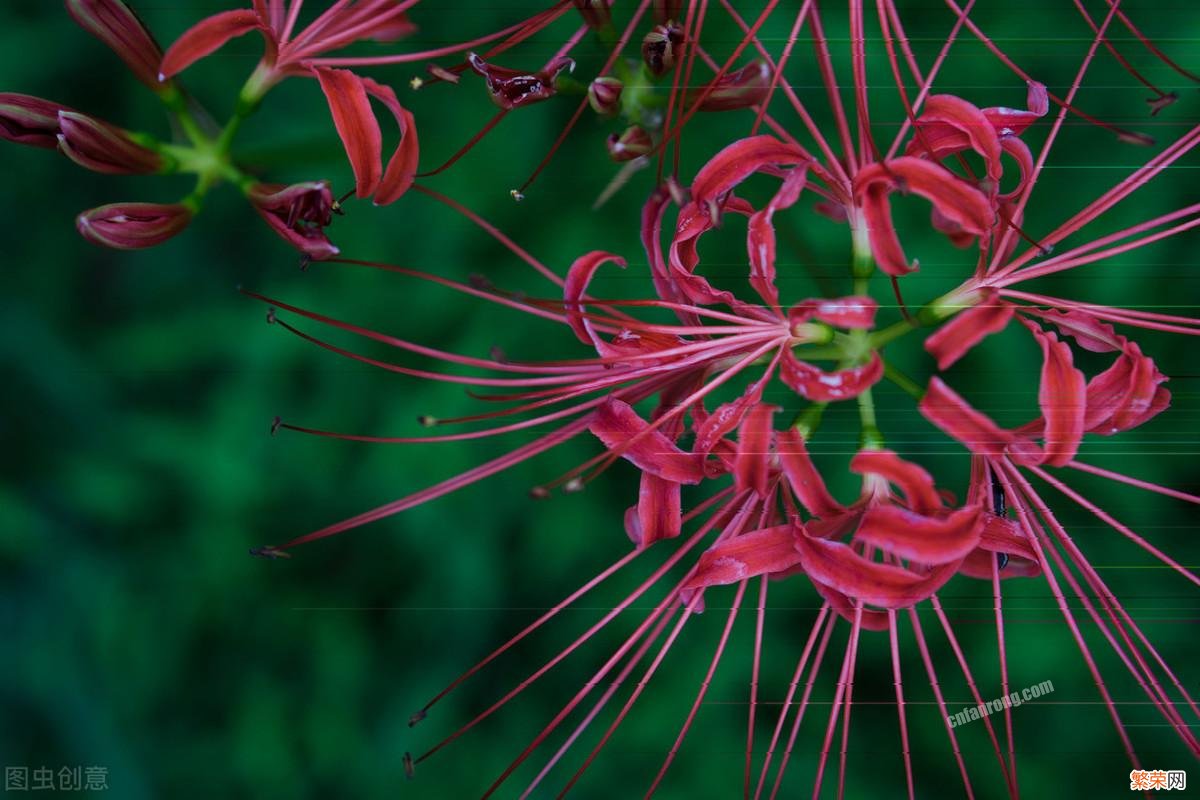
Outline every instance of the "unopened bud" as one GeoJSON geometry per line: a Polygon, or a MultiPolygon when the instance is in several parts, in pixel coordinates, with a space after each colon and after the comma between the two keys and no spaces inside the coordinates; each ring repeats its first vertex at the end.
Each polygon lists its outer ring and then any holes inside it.
{"type": "Polygon", "coordinates": [[[0,93],[0,138],[16,143],[46,148],[54,148],[58,147],[59,121],[59,112],[72,110],[59,104],[41,98],[15,93],[0,93]]]}
{"type": "Polygon", "coordinates": [[[115,203],[84,212],[77,217],[77,229],[84,238],[96,244],[117,249],[140,249],[156,246],[178,234],[189,224],[193,213],[187,206],[179,204],[127,203],[115,203]]]}
{"type": "Polygon", "coordinates": [[[654,149],[654,143],[649,133],[639,126],[628,127],[621,135],[611,134],[608,138],[606,143],[611,158],[617,162],[628,161],[649,154],[654,149]]]}
{"type": "Polygon", "coordinates": [[[126,64],[138,79],[155,91],[160,91],[163,87],[158,78],[163,53],[148,30],[133,11],[122,0],[66,0],[67,11],[80,26],[110,47],[126,64]]]}
{"type": "Polygon", "coordinates": [[[61,151],[78,164],[92,171],[109,174],[150,174],[163,171],[169,166],[169,161],[162,155],[137,143],[128,132],[109,124],[80,113],[71,111],[60,111],[58,123],[60,131],[58,138],[61,151]]]}
{"type": "Polygon", "coordinates": [[[772,77],[771,67],[763,60],[756,60],[738,70],[726,74],[704,93],[704,89],[694,90],[695,97],[704,96],[699,106],[700,111],[713,112],[748,108],[759,104],[766,100],[772,77]]]}
{"type": "Polygon", "coordinates": [[[673,69],[682,48],[683,40],[683,29],[674,22],[655,26],[642,40],[642,53],[644,62],[652,75],[660,77],[673,69]]]}
{"type": "Polygon", "coordinates": [[[620,110],[620,102],[624,84],[619,80],[612,77],[601,77],[592,81],[588,88],[588,101],[594,111],[603,116],[615,116],[620,110]]]}

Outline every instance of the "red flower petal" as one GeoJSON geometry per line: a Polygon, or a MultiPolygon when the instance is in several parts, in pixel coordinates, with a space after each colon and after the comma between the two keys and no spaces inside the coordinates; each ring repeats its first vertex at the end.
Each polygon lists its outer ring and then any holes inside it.
{"type": "Polygon", "coordinates": [[[1000,135],[1019,135],[1048,112],[1049,102],[1048,92],[1043,84],[1031,81],[1028,83],[1027,100],[1027,110],[1022,110],[1003,107],[992,107],[981,110],[1000,135]]]}
{"type": "Polygon", "coordinates": [[[734,464],[735,487],[739,493],[750,487],[761,497],[766,496],[771,454],[772,423],[774,414],[781,409],[777,406],[757,403],[744,417],[739,430],[737,452],[734,464]]]}
{"type": "Polygon", "coordinates": [[[863,212],[874,257],[879,267],[889,275],[899,276],[915,270],[909,265],[899,241],[892,220],[888,195],[895,190],[910,191],[929,200],[945,218],[959,225],[967,234],[982,235],[991,227],[995,216],[992,204],[982,192],[938,165],[917,157],[905,156],[884,163],[874,163],[861,170],[855,178],[854,191],[863,212]]]}
{"type": "Polygon", "coordinates": [[[831,518],[845,513],[845,508],[830,495],[822,477],[809,456],[804,438],[798,430],[790,429],[776,433],[776,447],[784,474],[800,502],[812,516],[823,518],[831,518]]]}
{"type": "Polygon", "coordinates": [[[1058,328],[1062,333],[1072,336],[1080,347],[1093,352],[1108,352],[1124,350],[1128,340],[1117,333],[1112,326],[1084,312],[1073,309],[1065,311],[1054,309],[1043,310],[1037,309],[1022,309],[1028,315],[1034,315],[1058,328]]]}
{"type": "Polygon", "coordinates": [[[596,409],[589,424],[590,431],[609,449],[615,451],[644,471],[676,483],[697,484],[704,478],[703,464],[699,456],[681,451],[667,436],[657,430],[646,433],[649,426],[627,403],[610,397],[596,409]],[[637,436],[637,440],[630,443],[637,436]]]}
{"type": "Polygon", "coordinates": [[[874,631],[886,631],[890,626],[889,616],[887,612],[865,608],[859,613],[859,607],[844,594],[818,581],[813,581],[812,585],[837,614],[853,624],[857,617],[862,628],[874,631]]]}
{"type": "Polygon", "coordinates": [[[884,478],[901,489],[909,506],[921,514],[932,514],[942,510],[942,501],[928,472],[918,465],[901,458],[891,450],[860,450],[850,462],[850,470],[857,474],[874,474],[884,478]]]}
{"type": "Polygon", "coordinates": [[[801,560],[796,548],[797,531],[793,525],[788,524],[755,531],[728,539],[702,554],[698,562],[696,572],[685,585],[684,589],[694,589],[716,585],[727,584],[759,575],[772,573],[793,567],[801,560]]]}
{"type": "Polygon", "coordinates": [[[978,548],[967,556],[960,568],[960,573],[989,581],[992,576],[992,566],[997,552],[1008,556],[1007,564],[998,572],[1002,578],[1036,576],[1041,574],[1041,568],[1035,551],[1015,521],[986,512],[978,548]]]}
{"type": "Polygon", "coordinates": [[[318,68],[314,71],[328,102],[335,126],[344,146],[355,176],[357,197],[364,198],[374,193],[380,184],[383,169],[381,158],[382,136],[378,122],[371,109],[367,89],[363,79],[348,70],[323,68],[318,68]]]}
{"type": "Polygon", "coordinates": [[[749,220],[747,241],[750,269],[749,282],[767,304],[774,307],[779,305],[778,291],[775,285],[776,238],[772,221],[773,215],[777,210],[786,209],[795,203],[806,182],[806,167],[802,165],[788,172],[780,189],[765,208],[753,214],[749,220]]]}
{"type": "Polygon", "coordinates": [[[1044,443],[1046,462],[1053,466],[1062,466],[1074,458],[1085,428],[1086,398],[1086,380],[1082,372],[1074,367],[1070,347],[1053,334],[1031,326],[1031,330],[1042,348],[1044,359],[1039,389],[1039,403],[1045,420],[1044,443]]]}
{"type": "Polygon", "coordinates": [[[1004,455],[1005,449],[1015,440],[1012,432],[1001,428],[984,415],[973,408],[961,397],[952,390],[937,376],[931,378],[925,395],[919,405],[920,411],[928,420],[976,454],[995,456],[1004,455]]]}
{"type": "Polygon", "coordinates": [[[984,338],[1005,328],[1013,316],[1014,306],[998,299],[994,290],[988,290],[977,305],[961,312],[925,340],[925,349],[937,359],[938,369],[943,370],[948,368],[984,338]]]}
{"type": "Polygon", "coordinates": [[[853,398],[879,381],[883,374],[883,365],[878,353],[873,351],[867,363],[842,370],[828,372],[796,358],[790,350],[785,350],[780,365],[780,378],[785,384],[804,397],[815,402],[830,402],[853,398]]]}
{"type": "MultiPolygon", "coordinates": [[[[1000,161],[1001,145],[997,132],[983,112],[972,104],[954,95],[932,95],[927,100],[921,115],[916,120],[918,127],[948,127],[959,132],[965,137],[967,146],[984,158],[988,178],[992,181],[994,188],[998,188],[1002,169],[1000,161]]],[[[914,136],[906,151],[910,155],[926,155],[924,144],[924,131],[914,136]]],[[[933,154],[938,158],[960,148],[943,148],[933,154]]]]}
{"type": "Polygon", "coordinates": [[[869,560],[854,552],[849,545],[801,534],[795,540],[801,566],[810,577],[852,598],[884,608],[902,608],[911,606],[931,595],[951,578],[957,569],[957,562],[940,565],[927,574],[921,575],[900,567],[869,560]]]}
{"type": "Polygon", "coordinates": [[[214,52],[230,40],[256,29],[261,29],[266,37],[270,35],[257,14],[252,10],[241,9],[222,12],[206,18],[185,32],[164,54],[159,71],[160,80],[174,76],[198,60],[214,52]]]}
{"type": "Polygon", "coordinates": [[[977,506],[968,506],[953,512],[943,518],[930,517],[893,505],[875,505],[866,511],[855,538],[879,547],[895,556],[933,565],[960,561],[978,545],[984,521],[981,509],[977,506]]]}
{"type": "Polygon", "coordinates": [[[393,89],[367,78],[361,78],[364,87],[369,94],[379,100],[393,115],[399,127],[400,141],[384,172],[377,188],[373,202],[377,205],[387,205],[395,201],[411,187],[418,169],[419,149],[417,130],[413,114],[401,106],[393,89]]]}
{"type": "Polygon", "coordinates": [[[622,269],[626,268],[626,260],[620,256],[602,251],[592,251],[577,258],[570,267],[564,284],[564,300],[567,322],[581,342],[602,349],[605,344],[595,331],[591,321],[584,316],[581,301],[596,270],[604,263],[612,262],[622,269]]]}
{"type": "Polygon", "coordinates": [[[801,164],[808,160],[800,149],[768,135],[760,135],[739,140],[725,147],[698,172],[692,184],[692,195],[695,202],[702,206],[716,200],[751,174],[766,166],[781,166],[801,164]]]}
{"type": "Polygon", "coordinates": [[[748,411],[761,401],[765,380],[759,379],[749,385],[744,393],[736,399],[720,406],[696,425],[695,439],[692,451],[706,457],[724,436],[740,424],[748,411]]]}
{"type": "Polygon", "coordinates": [[[625,520],[626,532],[639,549],[647,547],[659,540],[678,537],[681,532],[681,485],[644,471],[641,476],[638,504],[627,510],[625,520]]]}

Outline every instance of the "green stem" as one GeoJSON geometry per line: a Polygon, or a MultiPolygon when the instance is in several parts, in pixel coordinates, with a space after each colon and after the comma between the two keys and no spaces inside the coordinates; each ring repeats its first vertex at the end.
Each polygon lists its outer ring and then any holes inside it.
{"type": "Polygon", "coordinates": [[[900,388],[919,402],[924,398],[925,390],[914,380],[884,360],[884,377],[900,388]]]}
{"type": "Polygon", "coordinates": [[[799,432],[806,442],[819,425],[824,411],[828,403],[824,402],[814,402],[798,413],[793,419],[789,427],[799,432]]]}
{"type": "Polygon", "coordinates": [[[872,391],[871,389],[866,389],[857,396],[857,401],[860,418],[860,447],[864,450],[877,450],[884,448],[884,440],[881,432],[878,428],[872,391]]]}

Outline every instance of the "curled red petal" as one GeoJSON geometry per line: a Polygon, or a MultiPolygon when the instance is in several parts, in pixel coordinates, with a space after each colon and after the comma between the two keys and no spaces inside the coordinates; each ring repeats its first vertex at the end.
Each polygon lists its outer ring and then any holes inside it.
{"type": "Polygon", "coordinates": [[[694,202],[703,205],[715,200],[753,173],[768,165],[780,166],[801,164],[808,160],[799,148],[768,135],[760,135],[739,140],[725,147],[698,172],[692,184],[692,194],[694,202]]]}
{"type": "Polygon", "coordinates": [[[417,130],[414,115],[400,104],[393,89],[368,78],[361,78],[364,87],[369,94],[379,100],[393,115],[399,127],[400,139],[397,147],[388,163],[375,192],[374,203],[378,205],[387,205],[395,201],[411,187],[418,169],[419,149],[417,130]]]}
{"type": "Polygon", "coordinates": [[[1000,135],[1020,135],[1032,124],[1048,112],[1049,104],[1049,97],[1046,87],[1040,83],[1029,80],[1027,95],[1027,109],[1023,110],[1004,107],[994,107],[982,109],[984,114],[1000,135]]]}
{"type": "MultiPolygon", "coordinates": [[[[947,126],[963,135],[966,141],[966,146],[978,153],[985,161],[988,179],[993,183],[993,190],[998,187],[1002,169],[1000,161],[1001,145],[997,132],[983,112],[972,104],[954,95],[932,95],[927,100],[922,113],[916,120],[917,126],[947,126]]],[[[911,155],[922,155],[922,134],[918,132],[906,151],[911,155]]],[[[935,156],[940,156],[950,151],[944,149],[935,156]]]]}
{"type": "Polygon", "coordinates": [[[693,452],[706,457],[724,436],[741,424],[747,413],[761,401],[765,380],[760,378],[749,385],[741,396],[716,408],[713,412],[702,420],[697,420],[693,452]]]}
{"type": "Polygon", "coordinates": [[[1053,466],[1062,466],[1073,459],[1078,449],[1085,427],[1086,399],[1086,380],[1082,372],[1074,367],[1071,348],[1052,333],[1040,330],[1034,325],[1031,329],[1043,352],[1043,364],[1039,389],[1039,402],[1045,422],[1044,449],[1047,463],[1053,466]]]}
{"type": "Polygon", "coordinates": [[[382,137],[378,121],[372,111],[366,86],[363,79],[348,70],[341,69],[317,68],[315,73],[328,102],[335,126],[346,152],[355,176],[357,197],[364,198],[370,196],[379,186],[383,171],[381,157],[382,137]]]}
{"type": "Polygon", "coordinates": [[[961,312],[925,340],[925,349],[936,358],[939,370],[947,369],[987,336],[1003,330],[1012,318],[1015,309],[1012,305],[999,299],[994,290],[987,290],[976,305],[961,312]]]}
{"type": "Polygon", "coordinates": [[[999,427],[990,419],[973,408],[960,396],[952,390],[937,376],[931,378],[925,395],[919,405],[920,411],[928,420],[976,454],[995,456],[1004,455],[1005,449],[1015,440],[1012,432],[999,427]]]}
{"type": "Polygon", "coordinates": [[[889,195],[896,190],[915,193],[930,201],[941,214],[969,234],[982,236],[991,226],[995,217],[993,206],[985,194],[939,165],[918,157],[904,156],[882,163],[874,163],[861,170],[855,178],[854,188],[868,231],[872,252],[879,267],[889,275],[900,276],[914,270],[905,257],[892,220],[889,195]]]}
{"type": "Polygon", "coordinates": [[[989,581],[992,577],[992,567],[997,553],[1004,554],[1007,562],[998,574],[1003,578],[1036,576],[1041,574],[1041,568],[1035,551],[1014,520],[984,512],[985,521],[981,531],[979,546],[966,557],[960,567],[960,573],[989,581]]]}
{"type": "Polygon", "coordinates": [[[1037,316],[1044,321],[1054,325],[1061,332],[1072,337],[1080,347],[1093,352],[1108,352],[1125,350],[1128,340],[1116,332],[1113,326],[1098,319],[1085,312],[1074,309],[1063,311],[1056,309],[1023,309],[1024,314],[1037,316]]]}
{"type": "Polygon", "coordinates": [[[893,505],[875,505],[866,511],[855,538],[874,545],[895,556],[933,565],[960,561],[978,546],[984,521],[982,510],[977,506],[967,506],[940,518],[924,515],[893,505]]]}
{"type": "Polygon", "coordinates": [[[859,625],[865,629],[875,631],[887,631],[890,626],[889,616],[887,612],[873,609],[863,608],[857,605],[844,594],[829,586],[818,581],[813,581],[812,584],[818,593],[829,603],[831,608],[840,616],[853,624],[857,620],[859,625]]]}
{"type": "Polygon", "coordinates": [[[956,561],[937,566],[927,574],[919,574],[900,567],[868,560],[852,550],[848,544],[803,535],[796,536],[795,545],[800,557],[800,564],[812,579],[828,586],[849,597],[884,608],[905,608],[929,597],[951,578],[960,564],[956,561]]]}
{"type": "Polygon", "coordinates": [[[641,476],[638,503],[626,512],[625,525],[627,534],[639,549],[647,547],[659,540],[678,537],[681,532],[681,485],[644,471],[641,476]]]}
{"type": "Polygon", "coordinates": [[[748,225],[747,244],[750,268],[749,282],[767,304],[774,307],[779,305],[778,291],[775,285],[776,269],[776,238],[773,223],[773,216],[776,211],[788,208],[796,202],[806,182],[807,170],[805,164],[788,171],[781,187],[766,207],[751,216],[748,225]]]}
{"type": "Polygon", "coordinates": [[[808,512],[816,518],[832,518],[842,515],[846,509],[831,496],[822,477],[810,458],[803,435],[793,429],[776,432],[776,447],[783,471],[795,495],[808,512]]]}
{"type": "Polygon", "coordinates": [[[739,428],[737,452],[734,464],[735,487],[740,492],[750,487],[761,497],[766,497],[771,455],[772,423],[774,414],[781,409],[777,406],[765,404],[756,404],[746,413],[739,428]]]}
{"type": "Polygon", "coordinates": [[[685,585],[685,589],[695,589],[709,586],[733,583],[754,576],[778,572],[795,566],[801,559],[795,545],[797,535],[795,526],[788,524],[759,530],[731,538],[706,551],[699,559],[695,573],[685,585]]]}
{"type": "Polygon", "coordinates": [[[581,301],[596,270],[603,264],[611,262],[623,269],[627,266],[625,259],[617,255],[603,251],[592,251],[577,258],[570,267],[564,284],[564,300],[567,322],[581,342],[603,348],[604,343],[595,331],[590,320],[584,316],[581,301]]]}
{"type": "Polygon", "coordinates": [[[831,402],[854,398],[880,380],[883,375],[883,363],[877,352],[873,351],[867,363],[846,369],[827,372],[807,362],[800,361],[789,350],[785,350],[780,365],[780,379],[788,386],[807,399],[816,402],[831,402]]]}
{"type": "Polygon", "coordinates": [[[1107,435],[1137,427],[1155,416],[1170,405],[1170,392],[1160,385],[1168,379],[1159,372],[1153,360],[1143,354],[1136,343],[1126,341],[1123,352],[1109,369],[1094,378],[1088,383],[1086,395],[1087,411],[1084,423],[1087,431],[1107,435]]]}
{"type": "Polygon", "coordinates": [[[929,473],[919,465],[901,458],[895,452],[888,450],[860,450],[850,462],[850,470],[857,474],[872,474],[880,476],[901,489],[910,507],[920,514],[932,514],[942,509],[942,502],[929,473]]]}
{"type": "Polygon", "coordinates": [[[269,35],[258,14],[251,10],[239,9],[218,13],[202,20],[184,33],[164,54],[159,70],[160,80],[174,76],[198,60],[212,53],[232,39],[258,29],[269,35]]]}
{"type": "Polygon", "coordinates": [[[703,464],[699,456],[681,451],[667,436],[657,430],[646,432],[649,426],[627,403],[610,397],[595,410],[589,423],[589,429],[609,450],[619,450],[621,455],[642,470],[676,483],[697,484],[704,478],[703,464]],[[640,437],[630,445],[635,436],[640,437]]]}

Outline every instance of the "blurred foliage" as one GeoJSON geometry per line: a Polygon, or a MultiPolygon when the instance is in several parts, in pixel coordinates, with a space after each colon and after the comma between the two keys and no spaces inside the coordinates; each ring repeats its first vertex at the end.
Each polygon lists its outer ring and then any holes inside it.
{"type": "MultiPolygon", "coordinates": [[[[6,765],[107,765],[116,798],[476,797],[584,682],[638,619],[632,612],[494,717],[403,778],[402,753],[427,749],[556,653],[664,558],[668,543],[474,678],[413,730],[408,716],[454,677],[628,549],[621,518],[636,490],[636,472],[623,462],[582,493],[532,501],[526,490],[597,452],[586,438],[467,490],[270,562],[248,558],[248,547],[286,539],[362,511],[468,468],[526,439],[415,447],[359,444],[267,431],[273,416],[313,427],[382,435],[420,435],[415,416],[471,414],[480,407],[460,390],[370,370],[265,325],[265,308],[235,291],[239,284],[332,316],[474,356],[497,344],[513,358],[587,355],[563,329],[393,274],[349,266],[315,265],[306,272],[231,189],[215,191],[188,233],[153,251],[121,254],[86,246],[71,229],[77,211],[114,200],[172,200],[189,188],[171,181],[90,175],[52,152],[1,148],[6,254],[0,312],[4,455],[0,488],[0,760],[6,765]]],[[[643,170],[601,210],[587,209],[616,172],[602,146],[610,125],[588,114],[519,206],[507,194],[531,172],[573,111],[573,99],[560,98],[513,113],[478,148],[428,185],[468,204],[562,274],[575,255],[598,247],[627,255],[630,269],[595,281],[597,296],[649,296],[636,220],[655,170],[643,170]]],[[[1013,689],[1053,680],[1055,694],[1014,712],[1020,783],[1030,796],[1089,797],[1123,794],[1130,769],[1089,673],[1044,581],[1005,583],[1008,660],[1013,689]]],[[[102,46],[75,28],[56,2],[11,0],[0,11],[0,88],[49,97],[125,126],[167,133],[155,101],[102,46]]],[[[478,272],[503,288],[551,297],[554,288],[455,213],[415,193],[384,209],[352,201],[331,232],[344,253],[461,279],[478,272]]],[[[623,797],[644,791],[677,734],[723,625],[733,587],[709,593],[708,611],[687,627],[639,705],[575,792],[580,798],[623,797]]],[[[1194,692],[1195,590],[1119,535],[1045,488],[1078,543],[1194,692]]],[[[753,611],[745,609],[700,714],[659,795],[665,798],[740,797],[753,611]]],[[[1139,431],[1087,442],[1083,458],[1146,479],[1195,490],[1195,354],[1182,336],[1136,334],[1171,379],[1175,407],[1139,431]]],[[[274,91],[236,146],[242,161],[278,181],[329,177],[340,194],[351,178],[315,82],[295,80],[274,91]]],[[[1042,282],[1051,293],[1099,302],[1195,309],[1197,237],[1189,234],[1042,282]]],[[[886,635],[865,633],[858,652],[846,796],[897,797],[904,783],[886,635]]],[[[1069,118],[1026,216],[1035,237],[1143,162],[1150,154],[1069,118]]],[[[973,15],[1033,76],[1065,92],[1092,35],[1069,4],[986,4],[973,15]]],[[[1149,119],[1142,88],[1102,51],[1077,98],[1080,107],[1171,141],[1200,118],[1200,97],[1121,32],[1116,41],[1152,79],[1183,93],[1179,104],[1149,119]]],[[[952,371],[953,384],[1007,425],[1034,414],[1039,363],[1029,338],[1016,331],[987,341],[952,371]]],[[[812,213],[806,203],[779,217],[784,300],[849,289],[846,229],[812,213]]],[[[415,67],[377,69],[417,114],[426,169],[446,159],[494,113],[477,79],[410,92],[415,67]]],[[[910,626],[900,636],[918,796],[958,795],[962,785],[910,626]]],[[[772,584],[761,679],[760,755],[818,603],[800,579],[772,584]]],[[[1187,768],[1191,760],[1075,600],[1071,601],[1146,768],[1187,768]]],[[[1195,569],[1194,514],[1180,502],[1073,475],[1068,479],[1160,547],[1195,569]]],[[[1000,695],[991,586],[959,577],[941,598],[984,699],[1000,695]]],[[[920,458],[952,492],[966,491],[966,456],[916,414],[908,397],[881,387],[881,423],[892,447],[920,458]]],[[[926,203],[899,201],[903,242],[922,270],[903,282],[909,304],[925,302],[969,274],[974,260],[928,232],[926,203]]],[[[937,86],[984,105],[1022,105],[1025,88],[964,31],[937,86]]],[[[413,13],[422,33],[399,47],[417,49],[501,28],[540,4],[446,1],[413,13]]],[[[809,791],[847,636],[844,624],[835,633],[787,774],[788,795],[809,791]]],[[[249,35],[187,72],[186,82],[219,120],[259,55],[261,42],[249,35]]],[[[1188,67],[1200,67],[1200,5],[1156,2],[1127,9],[1157,42],[1188,67]]],[[[1196,201],[1194,154],[1087,232],[1096,235],[1196,201]]],[[[684,179],[726,142],[749,131],[751,113],[701,116],[689,127],[681,153],[684,179]]],[[[939,3],[900,3],[919,62],[929,65],[955,21],[939,3]]],[[[1006,795],[984,725],[957,729],[979,798],[1006,795]]],[[[813,444],[831,473],[841,472],[856,443],[855,411],[834,407],[813,444]]],[[[928,604],[920,613],[951,711],[969,704],[970,692],[928,604]]],[[[872,22],[871,96],[877,133],[887,141],[902,116],[872,22]]],[[[705,247],[707,274],[733,285],[745,277],[743,233],[735,219],[705,247]]],[[[222,3],[135,3],[164,43],[222,3]]],[[[505,64],[536,69],[576,26],[572,16],[502,59],[505,64]]],[[[823,120],[826,100],[805,38],[786,77],[823,120]]],[[[739,37],[714,3],[704,40],[720,60],[739,37]]],[[[846,82],[846,20],[831,6],[826,26],[846,82]]],[[[900,366],[923,380],[933,366],[916,341],[903,343],[900,366]]],[[[781,10],[765,26],[762,40],[777,53],[793,20],[781,10]]],[[[552,796],[578,764],[569,757],[537,796],[552,796]]],[[[576,77],[591,75],[603,52],[586,41],[576,77]]],[[[501,795],[513,797],[538,770],[536,757],[501,795]]],[[[793,409],[797,401],[776,385],[767,399],[793,409]]],[[[799,126],[780,98],[771,109],[786,126],[799,126]]],[[[605,716],[579,743],[589,748],[608,722],[605,716]]],[[[849,477],[832,481],[843,499],[855,491],[849,477]]],[[[877,277],[871,291],[890,304],[890,287],[877,277]]],[[[831,762],[824,796],[836,791],[831,762]]]]}

